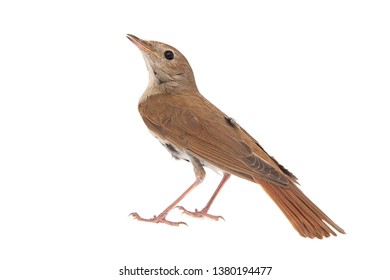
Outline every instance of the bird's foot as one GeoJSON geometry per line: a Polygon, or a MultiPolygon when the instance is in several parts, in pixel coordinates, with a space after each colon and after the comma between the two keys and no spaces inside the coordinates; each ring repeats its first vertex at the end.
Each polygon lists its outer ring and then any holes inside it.
{"type": "Polygon", "coordinates": [[[200,211],[199,212],[196,208],[195,211],[189,211],[184,208],[185,207],[179,206],[177,206],[175,207],[182,211],[183,214],[186,214],[192,217],[199,218],[208,218],[217,221],[220,219],[224,220],[225,219],[221,216],[218,216],[212,215],[208,213],[207,212],[208,209],[205,209],[205,208],[200,211]]]}
{"type": "Polygon", "coordinates": [[[189,226],[184,222],[174,222],[167,220],[166,221],[166,216],[165,214],[161,214],[152,218],[147,219],[140,217],[140,215],[139,214],[134,212],[128,215],[132,217],[136,220],[139,221],[157,223],[162,223],[173,226],[178,226],[182,224],[189,226]]]}

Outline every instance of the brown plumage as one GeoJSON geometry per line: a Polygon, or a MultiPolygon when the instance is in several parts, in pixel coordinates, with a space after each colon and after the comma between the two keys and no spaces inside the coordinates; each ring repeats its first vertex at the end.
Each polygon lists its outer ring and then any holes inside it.
{"type": "Polygon", "coordinates": [[[336,234],[334,229],[344,234],[344,231],[322,212],[314,203],[309,200],[297,186],[297,178],[273,158],[267,154],[255,139],[251,136],[238,124],[212,104],[199,93],[191,67],[185,57],[176,49],[163,43],[152,41],[144,41],[132,35],[128,35],[129,39],[142,50],[149,73],[149,85],[140,99],[139,106],[139,111],[150,132],[155,135],[175,158],[188,160],[193,164],[196,177],[196,181],[177,199],[159,215],[149,219],[142,218],[136,213],[130,214],[138,220],[174,225],[178,225],[183,222],[172,222],[165,219],[167,215],[185,195],[202,182],[205,176],[204,166],[223,171],[224,175],[222,180],[209,202],[201,211],[191,212],[180,206],[185,213],[195,217],[207,217],[217,220],[218,216],[209,215],[208,211],[217,194],[232,174],[247,180],[260,184],[287,217],[295,229],[304,237],[317,238],[327,237],[336,234]]]}

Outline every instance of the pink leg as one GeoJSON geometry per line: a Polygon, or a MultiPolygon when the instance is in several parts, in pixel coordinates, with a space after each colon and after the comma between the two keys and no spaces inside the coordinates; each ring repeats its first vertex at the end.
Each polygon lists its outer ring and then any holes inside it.
{"type": "Polygon", "coordinates": [[[185,208],[181,206],[176,206],[184,213],[193,217],[198,217],[196,218],[205,217],[215,220],[217,220],[220,218],[225,219],[221,216],[217,216],[209,214],[208,215],[208,211],[220,191],[231,175],[228,173],[224,173],[223,177],[217,188],[208,202],[204,208],[200,211],[199,212],[196,208],[194,212],[186,210],[185,208]]]}
{"type": "Polygon", "coordinates": [[[134,212],[129,215],[130,216],[139,221],[158,223],[164,223],[173,226],[180,226],[178,225],[183,224],[188,225],[184,222],[174,222],[167,220],[166,221],[166,217],[171,210],[189,193],[196,187],[203,182],[206,173],[205,172],[202,166],[198,160],[194,158],[191,161],[194,167],[196,178],[195,182],[181,195],[161,213],[159,215],[149,219],[142,218],[138,213],[134,212]]]}

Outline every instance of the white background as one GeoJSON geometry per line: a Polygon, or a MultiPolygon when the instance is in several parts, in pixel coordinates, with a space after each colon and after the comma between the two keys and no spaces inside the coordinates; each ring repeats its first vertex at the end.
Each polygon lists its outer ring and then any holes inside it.
{"type": "MultiPolygon", "coordinates": [[[[263,279],[354,279],[384,279],[388,277],[389,227],[389,144],[390,10],[385,1],[245,1],[14,1],[10,4],[0,4],[0,274],[0,279],[147,279],[133,276],[119,276],[119,269],[125,266],[151,268],[160,267],[201,268],[210,270],[208,276],[190,278],[212,279],[211,271],[214,266],[273,266],[271,275],[263,279]],[[193,169],[188,163],[175,161],[148,132],[137,112],[138,99],[146,87],[148,74],[139,50],[125,37],[128,32],[142,38],[166,42],[180,49],[191,63],[201,92],[221,109],[234,118],[262,144],[265,149],[298,176],[304,192],[346,231],[347,235],[321,240],[304,239],[297,234],[260,186],[235,178],[229,181],[211,209],[210,213],[224,216],[226,221],[197,220],[181,215],[177,209],[168,218],[187,222],[189,226],[174,227],[136,222],[126,215],[136,210],[147,218],[159,213],[194,181],[193,169]]],[[[221,176],[209,170],[205,182],[181,203],[190,209],[202,208],[215,188],[221,176]]],[[[258,279],[258,276],[236,276],[228,279],[258,279]]],[[[165,279],[188,279],[184,275],[165,279]]]]}

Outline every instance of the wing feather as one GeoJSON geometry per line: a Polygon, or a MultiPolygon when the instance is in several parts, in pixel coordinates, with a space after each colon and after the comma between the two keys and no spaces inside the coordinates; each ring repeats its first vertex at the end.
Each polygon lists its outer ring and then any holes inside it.
{"type": "Polygon", "coordinates": [[[227,172],[253,181],[253,177],[260,178],[277,184],[281,186],[285,186],[289,183],[287,177],[274,161],[257,143],[250,135],[231,119],[200,95],[191,96],[167,95],[156,95],[148,98],[146,102],[139,104],[139,110],[146,124],[150,130],[159,137],[168,141],[177,147],[183,149],[187,152],[205,162],[227,172]]]}

